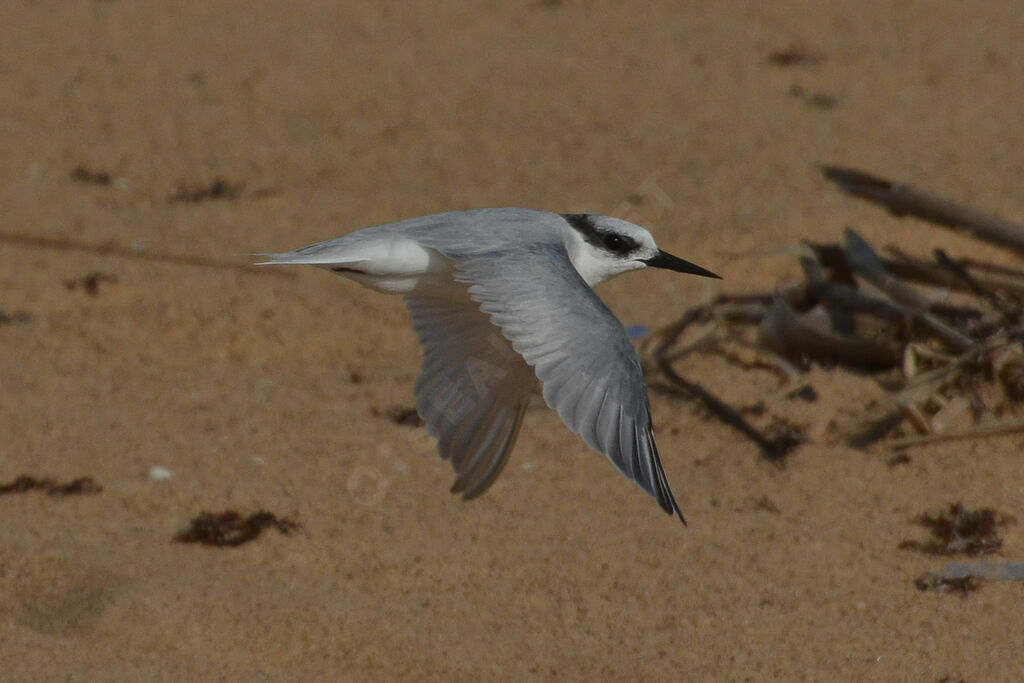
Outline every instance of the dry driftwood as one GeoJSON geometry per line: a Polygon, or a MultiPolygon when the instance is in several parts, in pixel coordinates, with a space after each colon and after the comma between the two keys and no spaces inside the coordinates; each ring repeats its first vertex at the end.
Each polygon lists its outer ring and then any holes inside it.
{"type": "MultiPolygon", "coordinates": [[[[847,442],[862,447],[885,437],[901,424],[909,423],[917,434],[889,440],[888,446],[899,449],[936,442],[1024,431],[1024,304],[1024,270],[952,256],[938,248],[928,258],[908,254],[897,246],[887,246],[885,258],[851,227],[838,244],[806,244],[783,250],[797,255],[805,278],[775,291],[726,296],[687,312],[679,321],[656,332],[654,343],[641,348],[647,365],[669,382],[676,392],[701,401],[711,413],[746,435],[767,454],[773,441],[706,388],[686,380],[674,366],[694,353],[714,353],[742,367],[776,370],[784,384],[791,383],[808,361],[871,373],[888,371],[881,385],[889,390],[888,399],[869,411],[847,442]],[[758,361],[738,361],[737,350],[757,349],[758,361]],[[683,332],[699,322],[701,331],[682,343],[683,332]]],[[[898,215],[911,214],[949,226],[967,229],[973,236],[1024,252],[1024,228],[923,191],[831,165],[824,173],[849,192],[883,203],[898,215]]]]}
{"type": "Polygon", "coordinates": [[[965,230],[978,239],[1011,249],[1024,256],[1024,226],[997,216],[987,214],[972,207],[908,185],[873,176],[857,170],[837,166],[826,165],[821,168],[826,178],[836,183],[847,193],[882,204],[897,216],[911,215],[949,228],[965,230]]]}
{"type": "Polygon", "coordinates": [[[758,339],[764,346],[785,356],[811,359],[830,364],[847,363],[860,367],[879,370],[894,367],[900,360],[900,351],[895,345],[874,342],[857,336],[838,334],[813,323],[812,313],[797,314],[783,298],[777,297],[762,318],[758,331],[758,339]]]}

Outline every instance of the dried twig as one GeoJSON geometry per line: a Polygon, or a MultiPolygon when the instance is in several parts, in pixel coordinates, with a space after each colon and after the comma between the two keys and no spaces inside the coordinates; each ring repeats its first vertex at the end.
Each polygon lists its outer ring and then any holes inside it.
{"type": "Polygon", "coordinates": [[[984,213],[965,204],[949,200],[906,184],[895,182],[852,169],[837,166],[825,165],[821,169],[826,178],[836,183],[847,193],[882,204],[897,216],[911,215],[949,228],[965,230],[977,238],[1024,254],[1024,225],[984,213]]]}
{"type": "Polygon", "coordinates": [[[934,316],[921,311],[912,311],[894,302],[879,299],[844,284],[828,281],[821,281],[809,285],[810,291],[825,304],[847,312],[868,314],[891,323],[905,327],[912,331],[916,329],[944,342],[954,351],[963,352],[970,348],[975,342],[970,338],[945,324],[934,316]]]}
{"type": "Polygon", "coordinates": [[[51,238],[33,235],[0,232],[0,244],[4,243],[38,248],[93,253],[142,260],[161,262],[169,264],[212,268],[226,270],[234,270],[247,273],[292,278],[296,277],[296,273],[292,271],[262,268],[255,265],[202,257],[153,251],[137,250],[110,243],[104,244],[87,243],[65,238],[51,238]]]}
{"type": "Polygon", "coordinates": [[[777,352],[791,357],[806,358],[828,363],[845,363],[864,368],[879,370],[894,367],[899,361],[899,350],[891,346],[875,342],[851,335],[841,335],[817,328],[807,322],[807,316],[798,316],[789,304],[781,298],[777,298],[762,320],[759,327],[759,340],[767,347],[777,352]]]}
{"type": "Polygon", "coordinates": [[[1015,418],[990,424],[981,425],[956,432],[946,432],[916,435],[895,439],[887,443],[892,450],[900,450],[911,447],[929,444],[956,440],[980,438],[1010,434],[1024,431],[1024,418],[1015,418]]]}
{"type": "Polygon", "coordinates": [[[786,434],[773,438],[764,434],[753,426],[737,411],[733,409],[699,384],[685,379],[679,375],[665,359],[658,357],[658,368],[671,383],[677,394],[690,399],[699,401],[710,413],[727,425],[738,431],[756,444],[766,459],[773,461],[780,461],[800,443],[806,439],[800,435],[786,434]]]}
{"type": "Polygon", "coordinates": [[[852,227],[846,227],[841,244],[845,258],[845,262],[850,269],[884,292],[897,303],[911,309],[923,311],[928,309],[932,302],[907,285],[890,275],[881,259],[872,247],[852,227]]]}
{"type": "MultiPolygon", "coordinates": [[[[711,331],[701,335],[701,341],[685,345],[682,351],[672,351],[685,331],[696,322],[713,320],[719,316],[734,320],[747,318],[767,301],[767,297],[734,297],[724,296],[707,306],[697,307],[686,311],[680,319],[654,332],[640,348],[645,366],[653,366],[669,383],[665,385],[655,384],[651,388],[661,389],[681,398],[697,401],[713,416],[745,436],[756,444],[766,459],[779,462],[801,442],[807,438],[791,429],[783,429],[782,433],[773,436],[758,430],[738,412],[706,388],[697,383],[684,378],[673,368],[672,363],[698,348],[701,343],[715,344],[711,331]]],[[[778,367],[789,366],[781,358],[778,367]]]]}

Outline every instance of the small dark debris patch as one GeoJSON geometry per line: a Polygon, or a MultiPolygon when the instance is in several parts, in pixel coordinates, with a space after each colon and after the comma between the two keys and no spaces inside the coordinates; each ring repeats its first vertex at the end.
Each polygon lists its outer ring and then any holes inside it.
{"type": "Polygon", "coordinates": [[[17,311],[12,313],[8,313],[0,308],[0,326],[10,324],[26,324],[32,321],[32,317],[29,313],[22,311],[17,311]]]}
{"type": "Polygon", "coordinates": [[[749,499],[750,507],[753,511],[762,512],[766,512],[777,515],[781,513],[777,505],[766,495],[761,495],[763,496],[749,499]]]}
{"type": "Polygon", "coordinates": [[[767,446],[763,452],[763,456],[768,460],[780,465],[784,464],[784,459],[799,445],[810,440],[800,429],[781,418],[776,417],[763,432],[767,440],[767,446]]]}
{"type": "Polygon", "coordinates": [[[800,99],[809,106],[822,109],[830,109],[839,105],[839,99],[835,95],[823,92],[810,92],[806,91],[799,85],[793,85],[789,91],[789,95],[795,98],[800,99]]]}
{"type": "Polygon", "coordinates": [[[276,187],[261,187],[250,192],[250,197],[254,199],[259,199],[276,196],[282,193],[281,189],[276,187]]]}
{"type": "Polygon", "coordinates": [[[906,465],[911,462],[911,457],[905,453],[900,453],[893,456],[887,460],[888,467],[893,468],[899,466],[906,465]]]}
{"type": "Polygon", "coordinates": [[[1003,516],[989,508],[970,509],[959,503],[949,505],[947,509],[936,514],[926,513],[918,516],[914,521],[929,530],[932,535],[932,540],[926,541],[906,540],[900,543],[899,548],[916,550],[923,553],[937,555],[947,555],[962,554],[977,556],[996,552],[1002,545],[1002,539],[997,529],[1014,521],[1011,517],[1003,516]]]}
{"type": "Polygon", "coordinates": [[[827,93],[819,92],[810,93],[803,98],[806,104],[812,107],[822,109],[830,109],[839,105],[839,99],[834,95],[827,93]]]}
{"type": "Polygon", "coordinates": [[[167,199],[171,202],[196,203],[208,200],[225,199],[234,199],[238,197],[244,187],[243,183],[232,183],[217,176],[211,183],[200,185],[193,185],[179,184],[176,192],[167,199]]]}
{"type": "Polygon", "coordinates": [[[880,417],[862,424],[859,429],[848,437],[847,442],[851,447],[863,450],[893,432],[904,420],[903,414],[897,410],[885,413],[880,417]]]}
{"type": "Polygon", "coordinates": [[[71,173],[70,176],[72,180],[86,184],[104,185],[109,185],[112,181],[112,177],[109,172],[90,169],[83,164],[79,164],[71,173]]]}
{"type": "Polygon", "coordinates": [[[739,413],[745,416],[764,416],[767,412],[767,406],[763,401],[759,401],[752,404],[746,405],[739,408],[739,413]]]}
{"type": "Polygon", "coordinates": [[[40,490],[51,496],[65,496],[87,494],[95,494],[102,491],[102,487],[90,477],[81,477],[66,483],[60,483],[51,478],[44,478],[40,479],[27,475],[21,475],[8,484],[0,484],[0,495],[26,492],[34,490],[40,490]]]}
{"type": "Polygon", "coordinates": [[[100,283],[105,282],[113,284],[118,282],[117,276],[97,271],[93,271],[83,276],[63,281],[65,288],[69,290],[74,290],[80,287],[88,295],[92,297],[98,296],[100,283]]]}
{"type": "Polygon", "coordinates": [[[930,573],[926,573],[914,580],[914,584],[920,591],[935,591],[943,593],[956,593],[965,595],[980,589],[983,581],[973,576],[956,578],[945,577],[930,573]]]}
{"type": "Polygon", "coordinates": [[[785,49],[777,50],[769,54],[766,60],[768,64],[780,67],[787,67],[809,65],[816,65],[824,62],[824,57],[822,54],[806,50],[797,46],[793,45],[785,49]]]}
{"type": "Polygon", "coordinates": [[[385,417],[397,425],[413,427],[420,427],[424,424],[415,407],[393,406],[383,411],[375,408],[372,411],[373,415],[379,417],[385,417]]]}
{"type": "Polygon", "coordinates": [[[793,390],[786,394],[786,399],[799,399],[809,403],[813,403],[818,399],[818,395],[815,389],[810,385],[804,385],[793,390]]]}
{"type": "Polygon", "coordinates": [[[245,517],[233,510],[219,513],[204,512],[191,520],[189,526],[178,533],[172,540],[183,543],[199,543],[205,545],[220,547],[233,547],[242,545],[255,539],[267,528],[275,528],[284,535],[288,535],[300,528],[297,523],[288,519],[280,519],[270,512],[260,511],[245,517]]]}

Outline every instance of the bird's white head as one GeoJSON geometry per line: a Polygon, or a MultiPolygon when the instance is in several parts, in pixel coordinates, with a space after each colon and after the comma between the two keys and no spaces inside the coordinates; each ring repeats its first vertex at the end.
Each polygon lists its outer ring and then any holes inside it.
{"type": "Polygon", "coordinates": [[[567,226],[567,247],[571,261],[586,283],[593,287],[621,273],[647,267],[655,267],[715,278],[720,277],[710,271],[660,250],[650,233],[642,227],[618,218],[593,214],[562,214],[567,226]]]}

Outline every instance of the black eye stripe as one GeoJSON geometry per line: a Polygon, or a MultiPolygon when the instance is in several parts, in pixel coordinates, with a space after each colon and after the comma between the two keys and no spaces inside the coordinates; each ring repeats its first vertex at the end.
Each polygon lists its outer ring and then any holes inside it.
{"type": "Polygon", "coordinates": [[[600,247],[620,255],[627,254],[638,248],[638,243],[630,237],[616,233],[609,233],[600,231],[595,224],[591,214],[563,214],[563,217],[570,226],[579,232],[586,242],[595,246],[600,247]]]}
{"type": "Polygon", "coordinates": [[[638,246],[633,239],[621,235],[612,233],[603,235],[603,244],[608,250],[618,254],[625,254],[634,250],[638,246]]]}
{"type": "Polygon", "coordinates": [[[586,237],[596,235],[597,231],[591,214],[562,214],[563,218],[575,229],[586,237]]]}

